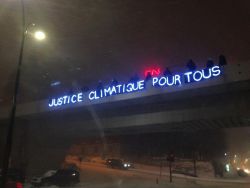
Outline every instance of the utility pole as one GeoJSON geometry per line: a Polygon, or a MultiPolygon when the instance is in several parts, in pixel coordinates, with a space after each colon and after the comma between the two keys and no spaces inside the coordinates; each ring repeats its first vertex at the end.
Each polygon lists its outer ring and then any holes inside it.
{"type": "Polygon", "coordinates": [[[170,179],[170,183],[172,183],[172,161],[169,161],[169,171],[170,177],[169,175],[170,179]]]}
{"type": "Polygon", "coordinates": [[[7,134],[4,152],[2,168],[2,175],[1,188],[4,188],[6,184],[7,176],[9,165],[11,153],[13,138],[13,134],[15,121],[16,109],[17,97],[19,88],[20,76],[22,63],[23,55],[23,51],[26,33],[25,35],[25,15],[24,4],[23,0],[20,0],[21,4],[22,18],[22,32],[20,49],[17,68],[15,81],[14,92],[12,102],[12,106],[10,114],[10,122],[8,127],[7,128],[7,134]]]}
{"type": "Polygon", "coordinates": [[[160,159],[160,178],[162,175],[162,167],[163,163],[162,165],[163,161],[164,160],[160,159]]]}
{"type": "Polygon", "coordinates": [[[194,169],[194,176],[197,176],[197,172],[196,163],[196,159],[194,157],[193,161],[194,169]]]}
{"type": "Polygon", "coordinates": [[[175,160],[175,157],[173,153],[172,152],[167,156],[167,160],[169,163],[169,170],[170,184],[172,181],[172,162],[176,161],[175,160]]]}

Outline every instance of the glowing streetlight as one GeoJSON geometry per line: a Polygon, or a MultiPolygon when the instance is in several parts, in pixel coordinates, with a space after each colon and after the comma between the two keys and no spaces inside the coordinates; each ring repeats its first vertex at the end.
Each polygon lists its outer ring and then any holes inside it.
{"type": "MultiPolygon", "coordinates": [[[[20,76],[21,72],[23,56],[24,46],[26,36],[30,33],[28,32],[31,26],[34,28],[35,24],[31,24],[26,27],[25,18],[25,9],[23,0],[20,0],[21,4],[22,16],[22,31],[20,49],[19,55],[18,62],[15,79],[14,94],[13,92],[12,106],[10,116],[10,121],[9,125],[7,129],[7,134],[5,147],[4,152],[2,168],[1,175],[0,187],[5,187],[7,178],[7,174],[9,166],[11,152],[12,146],[13,134],[15,121],[16,109],[17,101],[17,97],[19,89],[20,76]]],[[[45,33],[42,31],[37,31],[31,34],[38,40],[41,41],[45,39],[46,37],[45,33]]]]}
{"type": "Polygon", "coordinates": [[[46,34],[42,31],[39,30],[39,31],[34,32],[34,37],[38,40],[44,40],[46,38],[46,34]]]}

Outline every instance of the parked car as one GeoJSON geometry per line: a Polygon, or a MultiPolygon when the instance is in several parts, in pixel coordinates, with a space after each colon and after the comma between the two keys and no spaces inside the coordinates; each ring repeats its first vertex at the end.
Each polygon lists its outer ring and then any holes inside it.
{"type": "MultiPolygon", "coordinates": [[[[21,181],[15,180],[11,178],[7,177],[6,186],[5,188],[23,188],[23,183],[21,181]]],[[[2,181],[2,177],[0,174],[0,183],[2,181]]]]}
{"type": "Polygon", "coordinates": [[[48,186],[52,185],[61,186],[72,185],[76,184],[80,182],[80,173],[78,171],[70,169],[60,169],[55,172],[55,173],[50,176],[44,177],[42,177],[40,183],[35,183],[36,186],[48,186]]]}
{"type": "Polygon", "coordinates": [[[248,177],[249,175],[248,171],[247,171],[243,169],[237,169],[237,172],[240,177],[248,177]]]}
{"type": "Polygon", "coordinates": [[[6,187],[4,188],[23,188],[23,183],[18,181],[14,181],[10,179],[8,179],[6,183],[6,187]]]}
{"type": "Polygon", "coordinates": [[[35,186],[39,186],[41,183],[43,178],[49,177],[53,175],[58,171],[55,170],[50,170],[46,172],[43,176],[37,177],[33,177],[31,180],[31,184],[35,186]]]}
{"type": "MultiPolygon", "coordinates": [[[[6,188],[23,188],[23,184],[25,180],[25,177],[23,171],[15,168],[12,168],[8,169],[6,185],[6,188]]],[[[2,181],[2,177],[1,170],[0,171],[0,182],[2,181]]]]}
{"type": "Polygon", "coordinates": [[[121,159],[107,159],[106,162],[107,167],[112,168],[124,169],[128,169],[130,166],[130,164],[122,161],[121,159]]]}

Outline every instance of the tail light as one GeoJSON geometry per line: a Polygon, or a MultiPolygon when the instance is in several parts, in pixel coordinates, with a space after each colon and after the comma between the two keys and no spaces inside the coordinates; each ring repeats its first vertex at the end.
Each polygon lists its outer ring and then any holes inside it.
{"type": "Polygon", "coordinates": [[[22,183],[18,182],[16,184],[16,188],[23,188],[23,187],[22,183]]]}

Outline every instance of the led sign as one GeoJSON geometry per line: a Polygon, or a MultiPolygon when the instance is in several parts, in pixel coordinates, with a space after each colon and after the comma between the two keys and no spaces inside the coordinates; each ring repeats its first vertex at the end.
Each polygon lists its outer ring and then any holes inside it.
{"type": "MultiPolygon", "coordinates": [[[[76,94],[70,95],[66,95],[51,99],[50,100],[48,106],[53,107],[64,105],[73,104],[82,102],[86,100],[96,100],[113,95],[124,94],[133,92],[137,92],[145,90],[146,80],[139,80],[137,81],[131,82],[123,84],[118,84],[90,91],[85,95],[82,92],[76,94]],[[86,97],[86,99],[84,99],[84,95],[86,97]]],[[[191,71],[180,74],[176,74],[167,76],[153,76],[152,79],[148,81],[154,87],[159,87],[166,88],[174,86],[179,86],[193,82],[198,82],[220,76],[222,72],[219,66],[215,66],[199,70],[195,71],[191,71]]]]}
{"type": "Polygon", "coordinates": [[[155,77],[152,78],[152,85],[155,86],[167,86],[180,85],[184,83],[197,82],[198,82],[205,79],[210,79],[208,78],[219,76],[221,73],[219,66],[214,66],[214,67],[206,69],[204,69],[192,72],[187,72],[183,74],[177,74],[169,76],[155,77]]]}
{"type": "Polygon", "coordinates": [[[149,73],[151,76],[159,76],[161,72],[160,68],[154,68],[152,69],[146,69],[144,72],[144,77],[147,77],[149,73]]]}
{"type": "Polygon", "coordinates": [[[128,93],[144,89],[144,80],[142,80],[134,83],[122,84],[118,84],[114,86],[112,86],[102,89],[91,91],[88,96],[89,96],[89,99],[92,100],[101,98],[118,94],[128,93]]]}
{"type": "Polygon", "coordinates": [[[81,91],[80,93],[71,95],[67,95],[60,97],[51,99],[49,103],[49,107],[58,106],[59,106],[72,103],[72,104],[80,102],[84,101],[83,100],[83,94],[81,91]]]}

